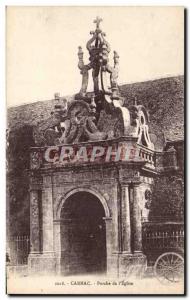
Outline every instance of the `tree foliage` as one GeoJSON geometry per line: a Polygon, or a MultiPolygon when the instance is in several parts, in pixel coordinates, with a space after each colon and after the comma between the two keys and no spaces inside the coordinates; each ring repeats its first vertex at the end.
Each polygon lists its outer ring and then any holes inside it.
{"type": "Polygon", "coordinates": [[[183,221],[184,215],[184,185],[183,178],[182,174],[170,175],[168,176],[163,176],[159,178],[155,179],[155,183],[152,190],[152,200],[150,210],[150,220],[154,220],[158,218],[163,219],[169,221],[183,221]]]}
{"type": "Polygon", "coordinates": [[[13,128],[9,133],[7,139],[7,202],[9,214],[9,229],[11,235],[29,235],[30,210],[29,209],[29,179],[28,172],[30,160],[29,157],[30,151],[30,147],[34,145],[34,142],[32,136],[32,127],[28,125],[25,125],[19,128],[13,128]]]}

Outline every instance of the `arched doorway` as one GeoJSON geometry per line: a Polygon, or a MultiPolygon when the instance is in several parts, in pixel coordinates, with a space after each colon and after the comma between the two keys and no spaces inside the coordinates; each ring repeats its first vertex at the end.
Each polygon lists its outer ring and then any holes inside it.
{"type": "Polygon", "coordinates": [[[104,273],[106,270],[106,236],[105,223],[103,219],[105,216],[105,212],[102,204],[96,196],[88,192],[77,192],[66,199],[62,207],[60,217],[61,221],[60,225],[61,233],[61,273],[67,275],[85,274],[90,273],[94,274],[99,273],[104,273]]]}

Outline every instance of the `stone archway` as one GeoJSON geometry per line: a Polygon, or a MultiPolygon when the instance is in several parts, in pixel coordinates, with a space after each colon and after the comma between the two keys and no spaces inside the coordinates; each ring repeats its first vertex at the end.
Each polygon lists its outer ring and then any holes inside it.
{"type": "Polygon", "coordinates": [[[100,200],[96,196],[89,192],[83,191],[77,191],[79,192],[72,193],[63,203],[60,213],[60,236],[61,256],[60,260],[61,266],[61,274],[69,275],[84,274],[93,274],[106,272],[106,230],[104,218],[106,217],[106,212],[100,200]]]}
{"type": "Polygon", "coordinates": [[[86,192],[91,194],[95,196],[101,203],[104,209],[105,213],[105,217],[107,218],[111,218],[111,215],[110,210],[107,203],[107,197],[105,200],[105,197],[97,190],[93,188],[84,186],[85,187],[76,187],[72,189],[63,196],[65,197],[61,197],[58,201],[55,212],[55,216],[56,220],[60,220],[61,210],[65,202],[71,196],[79,192],[86,192]]]}

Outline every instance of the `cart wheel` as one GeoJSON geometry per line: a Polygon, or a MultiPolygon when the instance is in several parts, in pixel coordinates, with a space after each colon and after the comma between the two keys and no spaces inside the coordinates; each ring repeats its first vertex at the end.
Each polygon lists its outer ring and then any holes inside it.
{"type": "Polygon", "coordinates": [[[182,256],[174,252],[168,252],[159,256],[156,261],[154,267],[154,273],[157,279],[162,283],[167,283],[169,282],[174,283],[179,282],[183,280],[184,270],[184,260],[182,256]]]}

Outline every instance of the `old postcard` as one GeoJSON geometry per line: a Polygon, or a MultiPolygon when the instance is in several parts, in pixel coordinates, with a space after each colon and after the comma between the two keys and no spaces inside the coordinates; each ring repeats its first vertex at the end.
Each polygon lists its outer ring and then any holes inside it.
{"type": "Polygon", "coordinates": [[[129,294],[146,295],[171,294],[180,295],[184,293],[184,166],[184,7],[86,7],[8,6],[6,14],[7,150],[7,237],[6,262],[7,294],[129,294]]]}

